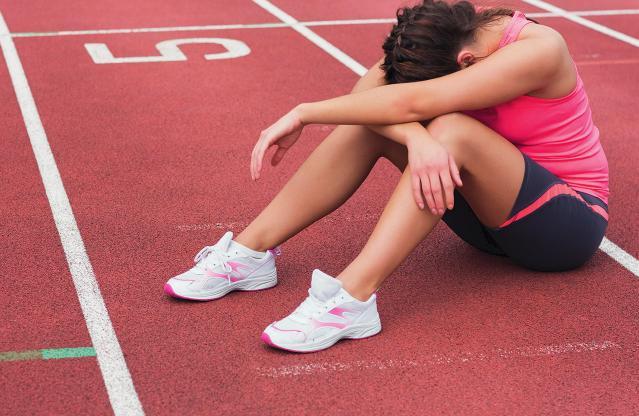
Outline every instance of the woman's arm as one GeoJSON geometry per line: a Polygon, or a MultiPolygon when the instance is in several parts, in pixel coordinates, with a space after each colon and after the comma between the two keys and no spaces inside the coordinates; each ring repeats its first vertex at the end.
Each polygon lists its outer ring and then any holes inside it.
{"type": "Polygon", "coordinates": [[[294,110],[301,123],[375,125],[392,125],[431,119],[440,115],[458,111],[479,109],[493,106],[546,87],[556,77],[561,65],[565,47],[560,37],[550,37],[524,39],[498,50],[482,61],[465,69],[443,77],[425,81],[381,86],[349,95],[309,104],[301,104],[294,110]]]}
{"type": "MultiPolygon", "coordinates": [[[[406,145],[410,137],[418,136],[426,131],[420,122],[412,122],[410,123],[391,125],[368,125],[367,127],[382,136],[401,144],[406,145]]],[[[387,84],[384,78],[385,74],[380,67],[384,59],[382,58],[374,65],[361,77],[353,88],[350,94],[354,94],[382,86],[387,84]]]]}

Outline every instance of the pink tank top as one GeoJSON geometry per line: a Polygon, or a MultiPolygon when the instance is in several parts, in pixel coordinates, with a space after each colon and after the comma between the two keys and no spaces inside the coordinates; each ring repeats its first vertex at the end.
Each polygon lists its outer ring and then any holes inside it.
{"type": "MultiPolygon", "coordinates": [[[[582,80],[577,72],[577,84],[573,91],[565,97],[554,99],[545,99],[525,95],[508,102],[487,109],[465,112],[512,142],[517,148],[571,186],[574,190],[584,192],[599,198],[607,204],[609,192],[608,179],[609,174],[607,160],[599,139],[599,131],[593,123],[590,106],[582,80]]],[[[505,30],[499,46],[500,48],[516,41],[522,29],[531,22],[520,12],[516,12],[505,30]]]]}

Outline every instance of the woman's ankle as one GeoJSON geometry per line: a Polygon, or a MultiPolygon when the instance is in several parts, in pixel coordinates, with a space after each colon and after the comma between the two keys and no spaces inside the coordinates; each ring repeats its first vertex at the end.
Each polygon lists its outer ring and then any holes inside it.
{"type": "Polygon", "coordinates": [[[342,282],[342,286],[345,291],[353,297],[358,300],[364,302],[368,301],[373,294],[377,289],[377,287],[367,285],[360,281],[355,281],[352,279],[348,279],[344,280],[339,277],[337,278],[342,282]]]}
{"type": "Polygon", "coordinates": [[[243,231],[234,238],[234,241],[252,250],[259,252],[263,252],[267,250],[273,248],[265,244],[263,240],[262,240],[250,235],[249,233],[245,232],[247,230],[243,231]]]}

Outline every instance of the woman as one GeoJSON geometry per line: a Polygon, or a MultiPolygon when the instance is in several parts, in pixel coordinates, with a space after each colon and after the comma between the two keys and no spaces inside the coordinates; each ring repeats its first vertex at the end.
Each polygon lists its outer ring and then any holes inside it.
{"type": "Polygon", "coordinates": [[[342,204],[359,187],[379,157],[388,158],[403,174],[364,249],[336,278],[314,270],[309,295],[292,314],[268,326],[261,337],[269,345],[290,351],[307,352],[328,348],[342,338],[365,338],[382,330],[374,291],[441,219],[464,240],[483,251],[509,257],[525,268],[558,272],[580,266],[595,253],[607,227],[608,167],[592,117],[584,87],[563,38],[556,31],[526,19],[522,13],[501,8],[477,9],[465,0],[451,5],[443,1],[423,0],[423,4],[399,10],[397,23],[384,43],[385,57],[362,77],[350,95],[319,102],[299,105],[262,133],[252,153],[251,172],[253,179],[259,179],[265,152],[271,147],[276,147],[271,164],[277,165],[308,123],[339,125],[316,149],[273,201],[234,241],[229,231],[215,246],[205,247],[196,257],[196,267],[168,281],[164,290],[172,296],[201,300],[217,299],[232,290],[257,290],[276,285],[274,251],[269,251],[342,204]]]}

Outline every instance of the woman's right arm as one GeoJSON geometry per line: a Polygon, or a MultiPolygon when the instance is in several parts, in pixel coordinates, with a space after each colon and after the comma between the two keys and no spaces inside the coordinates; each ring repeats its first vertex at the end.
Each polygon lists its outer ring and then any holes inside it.
{"type": "MultiPolygon", "coordinates": [[[[441,145],[432,138],[424,126],[419,122],[408,123],[382,126],[378,125],[369,125],[368,128],[382,136],[406,146],[409,154],[409,165],[411,169],[413,195],[416,203],[423,210],[427,205],[432,213],[442,215],[446,207],[451,210],[454,205],[453,191],[455,186],[462,186],[460,174],[455,162],[441,145]]],[[[355,93],[380,86],[385,85],[384,73],[381,69],[382,59],[367,71],[356,84],[350,93],[355,93]]]]}
{"type": "MultiPolygon", "coordinates": [[[[407,142],[410,137],[418,136],[426,130],[420,122],[411,122],[409,123],[383,126],[375,125],[366,126],[371,130],[387,138],[403,145],[407,145],[407,142]]],[[[358,81],[352,89],[351,93],[355,93],[381,86],[386,84],[384,77],[384,72],[380,67],[384,59],[382,58],[367,71],[358,81]]]]}

